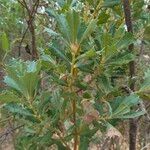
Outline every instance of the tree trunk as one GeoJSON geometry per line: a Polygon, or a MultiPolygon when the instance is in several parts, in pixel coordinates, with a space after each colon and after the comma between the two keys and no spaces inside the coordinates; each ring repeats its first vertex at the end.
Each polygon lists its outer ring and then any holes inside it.
{"type": "MultiPolygon", "coordinates": [[[[136,150],[136,144],[137,128],[137,124],[136,119],[130,119],[129,124],[129,150],[136,150]]],[[[132,21],[131,17],[131,13],[129,0],[123,0],[124,13],[125,17],[125,21],[127,28],[128,32],[134,33],[133,32],[132,21]]],[[[132,61],[129,64],[129,70],[131,81],[130,88],[133,92],[135,89],[135,81],[133,81],[133,77],[135,76],[135,63],[136,62],[132,61]]],[[[130,52],[133,52],[134,50],[134,44],[130,44],[128,49],[129,49],[130,52]]]]}

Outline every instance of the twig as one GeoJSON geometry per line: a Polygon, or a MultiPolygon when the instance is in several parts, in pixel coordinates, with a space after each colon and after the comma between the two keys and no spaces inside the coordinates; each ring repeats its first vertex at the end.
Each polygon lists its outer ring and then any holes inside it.
{"type": "Polygon", "coordinates": [[[20,42],[19,47],[18,57],[22,56],[21,55],[21,47],[24,39],[28,30],[28,25],[24,33],[23,34],[23,35],[20,42]]]}
{"type": "Polygon", "coordinates": [[[32,15],[30,13],[30,9],[29,9],[25,0],[23,0],[23,2],[27,11],[29,16],[32,15]]]}
{"type": "Polygon", "coordinates": [[[11,118],[13,117],[11,116],[5,119],[0,121],[0,124],[7,121],[11,118]]]}
{"type": "Polygon", "coordinates": [[[150,147],[150,143],[148,143],[148,144],[141,149],[141,150],[145,150],[150,147]]]}
{"type": "Polygon", "coordinates": [[[19,4],[20,3],[23,7],[27,7],[23,4],[24,3],[19,0],[17,0],[19,4]]]}
{"type": "MultiPolygon", "coordinates": [[[[144,105],[144,111],[145,110],[148,121],[150,122],[150,116],[147,111],[147,110],[150,106],[150,104],[145,107],[144,105]]],[[[137,120],[138,123],[142,117],[141,115],[137,120]]],[[[141,104],[143,105],[145,104],[141,104]]]]}
{"type": "Polygon", "coordinates": [[[0,135],[0,139],[2,139],[2,141],[1,143],[3,143],[6,139],[9,134],[13,134],[11,133],[18,129],[23,127],[24,125],[25,124],[21,125],[20,125],[16,127],[9,130],[8,130],[0,135]],[[3,139],[1,138],[5,138],[3,139]]]}

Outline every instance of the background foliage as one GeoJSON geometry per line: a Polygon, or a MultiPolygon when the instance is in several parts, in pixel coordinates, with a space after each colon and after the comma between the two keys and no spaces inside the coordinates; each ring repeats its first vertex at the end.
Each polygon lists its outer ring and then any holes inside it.
{"type": "MultiPolygon", "coordinates": [[[[150,70],[147,66],[149,65],[149,45],[150,18],[148,1],[141,0],[139,1],[133,0],[129,3],[131,5],[134,34],[127,32],[124,17],[122,1],[120,0],[54,0],[52,1],[40,0],[37,9],[33,9],[37,1],[5,0],[0,0],[0,48],[1,70],[5,73],[4,78],[5,87],[1,87],[0,100],[1,119],[0,124],[5,128],[9,121],[13,126],[11,131],[13,134],[13,144],[15,149],[43,149],[52,148],[61,150],[66,149],[79,149],[83,150],[92,149],[93,143],[98,145],[100,149],[106,149],[115,146],[116,149],[122,149],[120,139],[124,139],[124,132],[128,130],[120,127],[127,119],[134,118],[138,121],[145,113],[148,119],[148,108],[150,97],[150,70]],[[136,61],[136,76],[131,79],[129,75],[128,64],[132,61],[136,61]],[[32,45],[33,35],[35,36],[36,48],[38,54],[37,58],[31,57],[33,53],[32,45]],[[134,42],[135,47],[133,52],[128,51],[128,46],[134,42]],[[136,85],[136,90],[132,92],[129,87],[133,81],[136,85]],[[32,10],[29,12],[27,8],[35,11],[34,19],[32,19],[32,10]],[[32,20],[34,31],[29,27],[32,20]]],[[[139,137],[139,143],[141,147],[145,146],[147,142],[144,136],[141,141],[139,137]]],[[[4,133],[0,138],[4,139],[8,135],[4,133]]]]}

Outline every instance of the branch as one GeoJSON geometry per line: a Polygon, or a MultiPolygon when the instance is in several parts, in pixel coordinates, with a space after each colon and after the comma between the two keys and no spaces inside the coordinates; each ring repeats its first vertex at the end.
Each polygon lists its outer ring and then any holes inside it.
{"type": "Polygon", "coordinates": [[[20,0],[17,1],[27,10],[29,16],[29,20],[27,20],[27,25],[28,25],[25,31],[26,32],[24,32],[19,45],[19,51],[18,55],[20,58],[21,52],[21,47],[24,39],[29,28],[30,23],[32,22],[35,17],[35,15],[37,11],[37,9],[39,5],[39,0],[36,1],[34,5],[32,10],[29,9],[26,2],[25,1],[26,0],[22,0],[24,1],[22,3],[20,0]]]}
{"type": "Polygon", "coordinates": [[[19,0],[17,0],[19,4],[20,3],[23,7],[26,7],[23,2],[22,2],[19,0]]]}

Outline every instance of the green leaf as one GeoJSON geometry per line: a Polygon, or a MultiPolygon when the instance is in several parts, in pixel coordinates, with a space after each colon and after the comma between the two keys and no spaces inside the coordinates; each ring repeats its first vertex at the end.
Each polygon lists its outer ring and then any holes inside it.
{"type": "Polygon", "coordinates": [[[111,118],[132,118],[137,117],[144,114],[146,112],[142,111],[134,112],[131,111],[131,107],[133,107],[133,106],[138,104],[140,99],[139,98],[137,95],[133,94],[129,95],[131,96],[121,97],[116,98],[112,103],[111,101],[111,106],[113,110],[111,118]]]}
{"type": "Polygon", "coordinates": [[[89,85],[79,80],[78,79],[75,83],[75,86],[83,90],[86,90],[88,86],[89,85]]]}
{"type": "Polygon", "coordinates": [[[129,45],[135,41],[134,37],[132,33],[126,32],[124,36],[116,43],[116,47],[119,49],[121,49],[125,48],[129,45]]]}
{"type": "Polygon", "coordinates": [[[145,100],[149,100],[150,102],[150,93],[147,93],[143,91],[142,92],[140,91],[135,92],[140,96],[141,99],[145,100]]]}
{"type": "Polygon", "coordinates": [[[150,90],[150,69],[148,69],[145,73],[144,77],[143,80],[144,78],[143,84],[142,84],[140,89],[139,92],[149,92],[150,90]]]}
{"type": "Polygon", "coordinates": [[[112,65],[116,65],[114,66],[119,65],[128,64],[129,62],[134,60],[135,59],[135,55],[131,54],[132,53],[128,53],[124,52],[126,53],[119,54],[107,60],[107,64],[112,65]]]}
{"type": "Polygon", "coordinates": [[[76,67],[80,69],[82,71],[90,73],[93,73],[93,69],[94,61],[89,60],[89,61],[86,62],[80,61],[77,62],[76,67]]]}
{"type": "Polygon", "coordinates": [[[108,59],[113,56],[117,53],[118,53],[118,50],[115,43],[114,44],[114,39],[110,33],[102,33],[100,37],[100,41],[102,49],[102,53],[101,51],[103,58],[104,63],[107,59],[108,59]]]}
{"type": "Polygon", "coordinates": [[[45,28],[44,31],[45,32],[46,32],[51,36],[57,36],[55,37],[60,36],[60,35],[53,30],[49,28],[45,28]]]}
{"type": "Polygon", "coordinates": [[[15,76],[11,77],[13,76],[9,77],[11,76],[5,76],[4,81],[8,86],[20,92],[22,91],[21,86],[19,80],[20,79],[15,76]],[[16,81],[15,79],[16,77],[16,81]],[[20,85],[20,86],[19,87],[19,85],[20,85]]]}
{"type": "Polygon", "coordinates": [[[65,40],[67,40],[68,43],[71,43],[71,30],[70,32],[69,28],[70,30],[68,22],[65,15],[57,15],[57,19],[59,32],[60,32],[65,40]]]}
{"type": "Polygon", "coordinates": [[[56,61],[49,55],[45,54],[44,53],[41,57],[42,60],[50,63],[55,66],[56,66],[56,61]]]}
{"type": "Polygon", "coordinates": [[[55,108],[53,109],[58,109],[55,111],[59,111],[60,113],[63,101],[63,99],[61,97],[59,90],[57,90],[52,93],[52,98],[50,99],[53,107],[55,108]]]}
{"type": "Polygon", "coordinates": [[[52,139],[54,140],[53,141],[57,146],[58,150],[66,150],[67,148],[63,145],[61,141],[57,140],[52,139]]]}
{"type": "Polygon", "coordinates": [[[105,12],[107,11],[102,11],[99,16],[98,19],[98,24],[103,24],[107,22],[110,17],[110,15],[105,12]]]}
{"type": "Polygon", "coordinates": [[[147,112],[143,111],[136,111],[138,112],[133,112],[119,117],[122,119],[126,119],[135,118],[145,114],[147,112]]]}
{"type": "Polygon", "coordinates": [[[63,50],[59,49],[56,44],[55,42],[54,44],[50,46],[50,51],[56,56],[57,56],[62,59],[68,63],[68,65],[70,65],[70,61],[68,57],[67,59],[67,57],[64,53],[63,50]]]}
{"type": "Polygon", "coordinates": [[[1,93],[0,94],[0,102],[1,104],[4,103],[16,102],[20,102],[21,99],[16,95],[12,92],[10,91],[5,91],[1,93]]]}
{"type": "Polygon", "coordinates": [[[108,46],[112,46],[113,42],[113,38],[111,34],[106,32],[107,33],[102,33],[100,37],[102,49],[103,48],[108,46]]]}
{"type": "Polygon", "coordinates": [[[79,14],[74,10],[72,10],[68,12],[66,18],[67,19],[71,34],[71,43],[73,43],[77,42],[77,38],[78,30],[80,23],[80,19],[79,14]]]}
{"type": "Polygon", "coordinates": [[[121,0],[104,0],[103,7],[113,7],[120,4],[121,2],[121,0]]]}
{"type": "Polygon", "coordinates": [[[78,56],[77,58],[78,60],[86,58],[89,59],[87,58],[91,58],[95,56],[96,56],[96,51],[92,49],[88,50],[90,51],[85,52],[85,53],[78,56]]]}
{"type": "Polygon", "coordinates": [[[149,43],[150,41],[150,25],[146,27],[144,33],[144,40],[148,41],[149,43]]]}
{"type": "Polygon", "coordinates": [[[53,10],[48,8],[47,10],[46,8],[46,13],[51,17],[57,18],[55,17],[57,17],[57,13],[53,10]]]}
{"type": "Polygon", "coordinates": [[[6,109],[12,113],[17,114],[24,116],[33,116],[33,114],[28,110],[22,106],[19,105],[14,103],[9,103],[11,104],[7,104],[5,107],[5,109],[6,109]]]}
{"type": "Polygon", "coordinates": [[[65,80],[59,79],[59,78],[56,74],[52,73],[50,73],[51,77],[52,80],[58,84],[63,86],[67,86],[67,82],[63,81],[65,80]]]}
{"type": "Polygon", "coordinates": [[[1,38],[2,49],[7,53],[9,50],[9,43],[6,33],[2,33],[1,38]]]}
{"type": "Polygon", "coordinates": [[[35,96],[38,85],[40,78],[39,74],[41,66],[41,65],[40,61],[34,62],[35,61],[31,62],[30,61],[26,62],[14,60],[11,65],[6,65],[6,69],[7,75],[4,80],[5,83],[10,87],[16,90],[24,95],[27,99],[31,99],[35,96]]]}
{"type": "Polygon", "coordinates": [[[80,44],[86,39],[87,39],[90,34],[95,30],[97,21],[96,19],[92,19],[89,23],[86,29],[81,38],[80,43],[80,44]]]}
{"type": "Polygon", "coordinates": [[[103,92],[107,94],[112,91],[113,87],[111,85],[110,79],[107,77],[109,76],[107,76],[103,74],[104,75],[99,76],[97,80],[98,80],[98,85],[103,92]]]}
{"type": "Polygon", "coordinates": [[[50,105],[51,93],[48,91],[44,92],[46,91],[42,91],[40,96],[40,100],[41,99],[43,100],[41,101],[39,106],[38,104],[38,110],[40,110],[40,114],[44,114],[48,106],[50,105]]]}
{"type": "Polygon", "coordinates": [[[80,148],[78,148],[82,150],[86,150],[90,147],[89,146],[91,139],[98,130],[98,128],[90,129],[89,127],[85,126],[84,128],[83,126],[83,130],[82,133],[80,137],[80,148]]]}
{"type": "Polygon", "coordinates": [[[82,150],[87,150],[89,147],[90,139],[89,138],[85,136],[81,136],[80,141],[80,145],[79,149],[82,150]]]}

